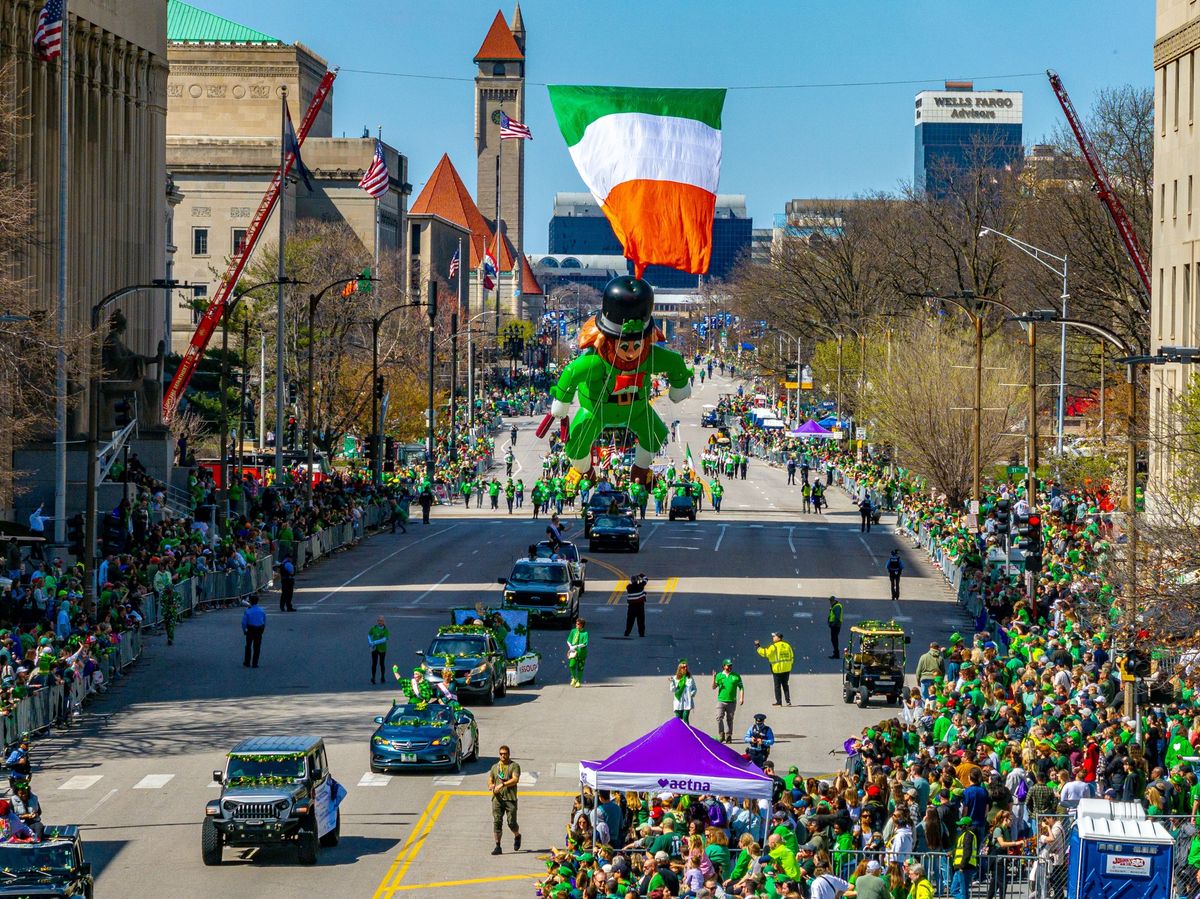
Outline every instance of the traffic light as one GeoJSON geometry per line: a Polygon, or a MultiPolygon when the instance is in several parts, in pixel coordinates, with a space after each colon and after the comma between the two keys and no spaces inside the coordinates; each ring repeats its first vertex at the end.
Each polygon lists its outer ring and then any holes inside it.
{"type": "Polygon", "coordinates": [[[1042,569],[1044,548],[1041,519],[1039,514],[1031,513],[1025,516],[1019,516],[1016,524],[1017,542],[1017,547],[1024,552],[1026,570],[1032,573],[1038,573],[1042,569]]]}
{"type": "Polygon", "coordinates": [[[290,446],[295,447],[298,442],[298,425],[296,417],[289,417],[287,424],[287,441],[290,446]]]}
{"type": "Polygon", "coordinates": [[[114,416],[115,424],[118,428],[122,428],[128,425],[132,420],[132,403],[127,399],[120,399],[114,405],[114,416]]]}
{"type": "Polygon", "coordinates": [[[81,513],[77,513],[68,519],[67,528],[68,552],[78,559],[82,559],[84,552],[85,533],[84,518],[81,513]]]}
{"type": "Polygon", "coordinates": [[[374,397],[378,400],[382,400],[385,392],[385,381],[384,376],[380,375],[375,377],[374,386],[374,397]]]}
{"type": "Polygon", "coordinates": [[[1011,501],[1007,499],[999,499],[995,506],[995,515],[1000,534],[1009,534],[1011,523],[1011,501]]]}
{"type": "Polygon", "coordinates": [[[298,385],[294,382],[289,381],[287,384],[287,403],[294,406],[298,401],[298,385]]]}
{"type": "Polygon", "coordinates": [[[385,441],[383,461],[383,470],[389,473],[395,472],[396,449],[394,439],[390,436],[386,436],[385,441]]]}
{"type": "Polygon", "coordinates": [[[1122,671],[1128,678],[1148,677],[1151,673],[1151,660],[1142,650],[1131,650],[1126,655],[1121,664],[1122,671]]]}

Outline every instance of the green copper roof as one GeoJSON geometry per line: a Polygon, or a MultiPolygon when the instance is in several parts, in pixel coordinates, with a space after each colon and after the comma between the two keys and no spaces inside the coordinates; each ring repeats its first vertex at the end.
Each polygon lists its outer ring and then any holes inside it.
{"type": "Polygon", "coordinates": [[[265,44],[283,44],[281,40],[193,6],[180,0],[168,0],[168,41],[182,43],[265,44]]]}

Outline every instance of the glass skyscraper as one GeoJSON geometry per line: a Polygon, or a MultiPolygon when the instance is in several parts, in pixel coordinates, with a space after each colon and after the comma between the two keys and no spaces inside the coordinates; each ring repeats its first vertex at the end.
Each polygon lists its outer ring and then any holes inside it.
{"type": "Polygon", "coordinates": [[[921,91],[915,97],[915,153],[914,186],[917,192],[943,193],[954,172],[980,167],[1015,168],[1023,158],[1022,129],[1023,93],[1015,91],[975,91],[971,82],[947,82],[943,91],[921,91]]]}
{"type": "MultiPolygon", "coordinates": [[[[599,206],[591,195],[586,193],[557,193],[555,199],[554,213],[549,224],[549,254],[556,254],[620,256],[624,250],[599,206]]],[[[730,274],[741,257],[749,254],[752,240],[753,224],[747,213],[744,195],[718,195],[714,217],[712,258],[706,278],[725,278],[730,274]]],[[[695,288],[699,282],[696,275],[660,266],[649,266],[644,276],[652,286],[662,288],[695,288]]]]}

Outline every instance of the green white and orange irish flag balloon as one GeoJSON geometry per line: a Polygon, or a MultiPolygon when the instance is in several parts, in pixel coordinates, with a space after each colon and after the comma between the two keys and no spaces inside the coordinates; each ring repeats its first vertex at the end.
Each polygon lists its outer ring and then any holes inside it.
{"type": "Polygon", "coordinates": [[[726,91],[722,89],[673,89],[551,85],[548,89],[557,121],[581,177],[606,214],[638,276],[652,263],[700,275],[708,271],[712,248],[712,228],[722,153],[721,115],[726,91]]]}

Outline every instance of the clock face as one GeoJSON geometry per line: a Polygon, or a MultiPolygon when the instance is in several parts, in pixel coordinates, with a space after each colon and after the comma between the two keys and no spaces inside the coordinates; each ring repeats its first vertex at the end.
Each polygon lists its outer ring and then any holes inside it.
{"type": "Polygon", "coordinates": [[[492,112],[491,117],[492,122],[498,125],[501,124],[502,118],[502,110],[497,109],[492,112]]]}

